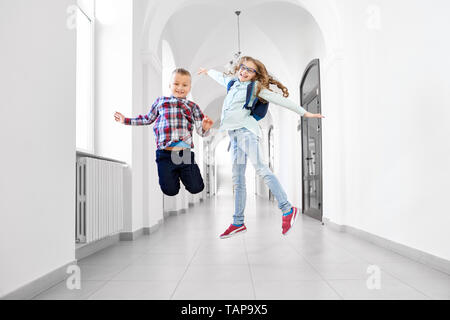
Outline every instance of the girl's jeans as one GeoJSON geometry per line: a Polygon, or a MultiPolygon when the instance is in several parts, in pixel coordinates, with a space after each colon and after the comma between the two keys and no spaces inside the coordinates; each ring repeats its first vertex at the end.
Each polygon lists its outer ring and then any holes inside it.
{"type": "Polygon", "coordinates": [[[228,131],[231,140],[232,170],[232,179],[234,187],[235,199],[235,214],[233,215],[234,221],[233,223],[239,225],[244,223],[244,212],[246,201],[246,195],[245,172],[248,158],[254,167],[256,172],[264,181],[278,202],[278,206],[283,213],[288,212],[292,207],[288,201],[287,196],[281,185],[276,177],[263,160],[259,145],[259,137],[252,132],[245,128],[228,131]]]}

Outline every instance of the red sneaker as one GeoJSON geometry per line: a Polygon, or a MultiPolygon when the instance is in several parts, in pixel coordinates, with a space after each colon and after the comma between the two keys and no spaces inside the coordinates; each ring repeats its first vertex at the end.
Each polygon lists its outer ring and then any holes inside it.
{"type": "Polygon", "coordinates": [[[291,214],[282,217],[282,233],[285,237],[291,229],[295,222],[298,215],[298,210],[296,207],[292,207],[291,214]]]}
{"type": "Polygon", "coordinates": [[[232,224],[228,227],[228,228],[224,233],[220,235],[220,238],[223,239],[235,236],[239,234],[245,233],[247,230],[245,224],[242,224],[242,225],[238,227],[232,224]]]}

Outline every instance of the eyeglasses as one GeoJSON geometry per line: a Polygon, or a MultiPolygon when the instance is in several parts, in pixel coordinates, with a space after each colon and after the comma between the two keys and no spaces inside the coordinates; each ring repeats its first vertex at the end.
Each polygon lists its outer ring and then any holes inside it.
{"type": "Polygon", "coordinates": [[[240,65],[240,70],[243,71],[245,70],[246,71],[250,73],[257,73],[257,70],[253,69],[248,67],[243,64],[240,65]]]}

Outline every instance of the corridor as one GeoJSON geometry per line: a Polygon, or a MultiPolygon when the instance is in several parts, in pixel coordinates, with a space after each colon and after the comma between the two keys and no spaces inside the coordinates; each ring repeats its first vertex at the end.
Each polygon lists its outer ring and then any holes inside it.
{"type": "MultiPolygon", "coordinates": [[[[449,0],[423,1],[317,0],[17,0],[0,2],[0,41],[2,48],[0,63],[0,108],[5,121],[1,124],[0,233],[0,300],[103,299],[173,300],[235,300],[450,300],[450,222],[448,195],[450,188],[450,76],[450,42],[441,38],[450,27],[449,0]],[[179,159],[165,151],[188,147],[195,153],[195,165],[180,168],[185,173],[178,191],[178,175],[167,174],[179,159]],[[245,213],[246,234],[223,240],[218,238],[241,212],[245,186],[247,201],[245,213]],[[295,205],[302,212],[289,236],[282,237],[282,219],[277,201],[286,213],[295,205]],[[240,155],[248,145],[247,157],[240,160],[240,155]],[[235,209],[234,192],[240,195],[235,209]]],[[[291,215],[285,216],[285,231],[291,215]]]]}
{"type": "Polygon", "coordinates": [[[281,219],[276,204],[264,199],[249,199],[247,209],[247,234],[223,240],[217,237],[230,222],[233,204],[231,195],[223,195],[205,201],[182,214],[168,218],[159,230],[149,236],[143,236],[134,241],[122,242],[80,261],[82,285],[81,290],[68,290],[64,281],[33,299],[113,299],[238,300],[267,300],[390,299],[408,300],[413,299],[450,299],[450,276],[345,233],[337,232],[306,216],[299,217],[292,232],[285,239],[281,234],[281,219]],[[367,284],[369,277],[368,266],[379,266],[381,273],[379,289],[369,289],[367,284]]]}

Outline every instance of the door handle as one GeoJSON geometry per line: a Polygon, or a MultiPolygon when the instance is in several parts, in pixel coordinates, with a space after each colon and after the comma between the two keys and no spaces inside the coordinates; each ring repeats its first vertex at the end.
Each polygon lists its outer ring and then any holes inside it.
{"type": "Polygon", "coordinates": [[[313,158],[306,158],[306,160],[313,160],[313,158]]]}

